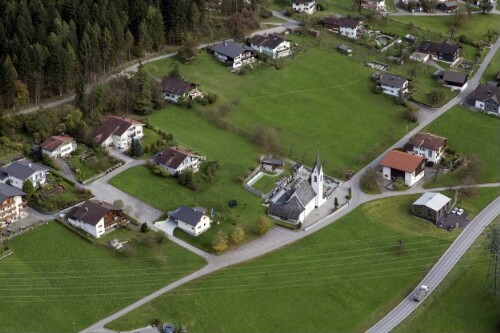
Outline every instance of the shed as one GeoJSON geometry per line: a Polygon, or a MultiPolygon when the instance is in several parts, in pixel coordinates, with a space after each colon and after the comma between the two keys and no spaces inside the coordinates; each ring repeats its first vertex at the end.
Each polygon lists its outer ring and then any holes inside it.
{"type": "Polygon", "coordinates": [[[450,207],[450,203],[451,199],[439,193],[433,192],[426,192],[418,199],[412,204],[412,214],[416,216],[430,221],[436,224],[444,218],[446,214],[450,207]]]}
{"type": "Polygon", "coordinates": [[[261,159],[261,168],[267,171],[274,171],[276,168],[285,166],[284,165],[284,161],[280,159],[269,157],[265,157],[261,159]]]}
{"type": "Polygon", "coordinates": [[[352,56],[352,49],[346,45],[342,44],[337,47],[337,49],[338,51],[343,54],[348,56],[352,56]]]}

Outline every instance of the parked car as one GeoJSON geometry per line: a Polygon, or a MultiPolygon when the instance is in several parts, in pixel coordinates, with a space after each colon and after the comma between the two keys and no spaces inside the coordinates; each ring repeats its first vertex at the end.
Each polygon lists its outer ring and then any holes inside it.
{"type": "Polygon", "coordinates": [[[451,211],[451,214],[456,214],[458,210],[458,207],[454,207],[451,211]]]}
{"type": "Polygon", "coordinates": [[[456,214],[460,216],[461,215],[465,212],[464,211],[461,207],[460,210],[459,208],[456,214]]]}

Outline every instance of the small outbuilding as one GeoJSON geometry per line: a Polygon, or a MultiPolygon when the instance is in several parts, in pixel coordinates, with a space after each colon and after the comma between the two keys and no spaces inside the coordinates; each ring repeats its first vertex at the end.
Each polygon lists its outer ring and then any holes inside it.
{"type": "Polygon", "coordinates": [[[261,169],[267,171],[273,171],[276,169],[284,166],[284,161],[280,159],[269,157],[265,157],[260,160],[261,165],[261,169]]]}
{"type": "Polygon", "coordinates": [[[436,224],[442,220],[443,220],[447,212],[450,208],[451,199],[439,193],[433,192],[426,192],[417,200],[413,203],[411,211],[413,215],[430,221],[436,224]]]}
{"type": "Polygon", "coordinates": [[[381,162],[383,178],[387,180],[395,180],[398,178],[402,178],[406,186],[412,186],[417,182],[424,177],[426,158],[395,150],[392,150],[385,155],[381,162]]]}
{"type": "Polygon", "coordinates": [[[452,89],[453,90],[457,90],[462,91],[467,87],[467,83],[468,79],[467,75],[463,73],[450,71],[445,71],[442,76],[441,81],[444,85],[452,89]]]}
{"type": "Polygon", "coordinates": [[[348,56],[352,56],[352,50],[349,46],[342,44],[337,47],[337,49],[338,51],[343,54],[348,56]]]}

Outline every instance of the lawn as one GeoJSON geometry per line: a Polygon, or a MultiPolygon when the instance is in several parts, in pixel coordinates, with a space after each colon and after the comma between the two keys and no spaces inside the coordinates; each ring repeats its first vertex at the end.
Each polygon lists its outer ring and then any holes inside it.
{"type": "MultiPolygon", "coordinates": [[[[134,301],[203,266],[203,260],[195,255],[170,242],[160,245],[150,245],[145,242],[140,243],[135,240],[130,241],[136,252],[126,257],[100,245],[90,243],[56,222],[51,222],[12,240],[8,244],[14,254],[0,261],[0,276],[3,286],[0,301],[0,332],[73,332],[81,330],[108,315],[128,305],[134,301]]],[[[130,233],[118,231],[116,236],[122,240],[130,240],[130,233]]]]}
{"type": "MultiPolygon", "coordinates": [[[[393,331],[397,333],[402,332],[470,332],[481,333],[498,332],[499,323],[500,301],[498,295],[488,295],[483,293],[488,272],[489,255],[484,246],[486,239],[483,233],[453,269],[436,291],[432,293],[416,311],[393,331]]],[[[500,221],[496,219],[497,225],[500,221]]]]}
{"type": "Polygon", "coordinates": [[[276,181],[282,177],[280,176],[276,176],[264,174],[261,178],[252,185],[252,187],[265,194],[269,193],[272,190],[276,187],[276,181]]]}
{"type": "MultiPolygon", "coordinates": [[[[285,67],[280,71],[271,66],[259,66],[243,75],[232,74],[220,63],[215,60],[207,53],[202,53],[188,65],[179,64],[181,74],[187,79],[200,84],[202,89],[219,94],[216,108],[223,105],[229,109],[226,119],[250,134],[259,123],[277,129],[283,153],[293,159],[312,165],[318,145],[325,163],[326,174],[331,174],[334,169],[345,168],[357,171],[407,131],[407,125],[402,116],[403,108],[396,105],[390,97],[373,94],[374,83],[369,80],[373,70],[363,65],[361,57],[355,59],[344,56],[334,49],[341,41],[325,34],[318,43],[315,39],[305,36],[289,36],[292,41],[304,47],[305,52],[284,61],[285,67]]],[[[144,66],[149,72],[158,77],[169,73],[173,59],[166,59],[144,66]]]]}
{"type": "Polygon", "coordinates": [[[120,162],[120,161],[108,155],[103,148],[98,148],[92,149],[80,144],[76,151],[72,153],[70,157],[66,158],[74,173],[76,178],[81,182],[86,180],[112,167],[120,162]]]}
{"type": "MultiPolygon", "coordinates": [[[[207,160],[217,160],[221,167],[216,178],[209,183],[202,183],[200,192],[194,192],[179,185],[176,178],[172,177],[163,178],[153,175],[147,166],[140,166],[129,169],[111,179],[110,183],[118,188],[163,211],[173,210],[182,205],[195,206],[203,206],[209,209],[214,208],[218,220],[222,220],[221,224],[213,227],[205,233],[195,238],[185,235],[186,239],[205,250],[210,251],[213,239],[217,231],[221,229],[228,234],[232,232],[236,224],[241,224],[245,228],[248,238],[254,237],[252,231],[255,224],[260,214],[264,213],[260,198],[245,190],[242,185],[237,179],[258,164],[260,154],[257,148],[240,137],[215,127],[202,119],[193,112],[173,107],[169,107],[149,117],[149,122],[160,129],[173,134],[176,141],[184,146],[190,148],[207,157],[207,160]],[[228,203],[231,199],[237,200],[238,204],[237,208],[229,208],[228,203]]],[[[201,178],[201,172],[195,176],[201,178]]]]}
{"type": "MultiPolygon", "coordinates": [[[[476,182],[478,183],[496,182],[500,181],[500,119],[480,113],[473,112],[460,106],[456,106],[437,119],[423,130],[448,138],[448,146],[462,156],[466,156],[471,154],[475,154],[480,158],[482,166],[482,171],[476,182]]],[[[455,172],[439,176],[435,183],[431,180],[425,184],[425,187],[438,187],[462,184],[463,180],[459,172],[455,172]]]]}
{"type": "MultiPolygon", "coordinates": [[[[125,330],[144,326],[156,317],[177,325],[186,324],[190,331],[203,332],[327,332],[338,331],[342,332],[363,331],[378,320],[411,291],[458,234],[445,231],[428,222],[414,218],[407,211],[418,195],[411,195],[369,202],[323,230],[287,247],[245,264],[220,271],[185,285],[112,323],[109,327],[116,330],[125,330]]],[[[498,195],[498,190],[488,189],[475,199],[480,209],[498,195]]]]}
{"type": "Polygon", "coordinates": [[[492,60],[488,65],[486,69],[481,78],[481,82],[485,84],[490,81],[495,81],[497,73],[500,72],[500,51],[497,51],[492,60]]]}

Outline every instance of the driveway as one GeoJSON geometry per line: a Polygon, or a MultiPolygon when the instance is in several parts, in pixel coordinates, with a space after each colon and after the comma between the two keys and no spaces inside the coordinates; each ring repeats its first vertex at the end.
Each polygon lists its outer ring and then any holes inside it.
{"type": "Polygon", "coordinates": [[[169,219],[162,221],[155,222],[153,223],[154,227],[170,236],[173,236],[173,231],[174,233],[175,228],[177,228],[177,223],[169,218],[169,219]]]}

